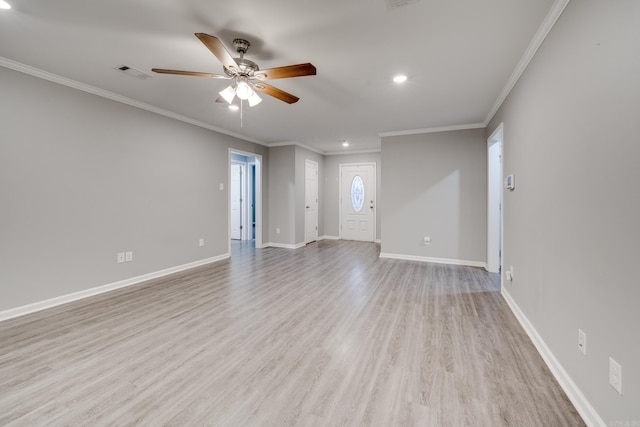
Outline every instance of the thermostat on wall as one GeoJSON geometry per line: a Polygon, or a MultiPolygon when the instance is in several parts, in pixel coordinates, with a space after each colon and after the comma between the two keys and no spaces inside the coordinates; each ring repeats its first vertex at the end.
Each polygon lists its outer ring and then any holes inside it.
{"type": "Polygon", "coordinates": [[[515,182],[514,175],[512,174],[510,175],[508,175],[505,180],[505,188],[510,190],[514,190],[515,188],[515,182]]]}

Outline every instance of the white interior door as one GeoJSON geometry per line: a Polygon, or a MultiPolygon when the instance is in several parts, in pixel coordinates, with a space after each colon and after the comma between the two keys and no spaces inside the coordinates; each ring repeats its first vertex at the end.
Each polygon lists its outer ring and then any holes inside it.
{"type": "Polygon", "coordinates": [[[500,126],[488,140],[488,204],[487,251],[487,265],[486,269],[490,272],[497,273],[501,272],[502,240],[502,179],[503,174],[502,165],[502,126],[500,126]]]}
{"type": "Polygon", "coordinates": [[[340,225],[340,238],[348,240],[375,241],[375,210],[376,206],[375,171],[375,163],[366,163],[362,164],[340,164],[340,225]]]}
{"type": "Polygon", "coordinates": [[[231,239],[242,240],[243,214],[242,204],[243,202],[242,194],[243,184],[243,165],[239,163],[231,163],[230,180],[230,215],[231,231],[230,235],[231,239]]]}
{"type": "Polygon", "coordinates": [[[309,243],[317,240],[318,236],[318,163],[309,160],[305,160],[305,243],[309,243]]]}

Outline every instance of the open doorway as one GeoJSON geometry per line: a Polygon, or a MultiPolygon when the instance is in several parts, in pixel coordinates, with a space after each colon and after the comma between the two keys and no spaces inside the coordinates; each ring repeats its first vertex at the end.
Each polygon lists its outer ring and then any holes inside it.
{"type": "Polygon", "coordinates": [[[502,191],[502,182],[503,172],[502,161],[503,139],[503,124],[500,124],[488,139],[487,143],[488,151],[488,202],[487,253],[487,271],[495,273],[500,273],[502,269],[502,200],[503,196],[502,191]]]}
{"type": "Polygon", "coordinates": [[[229,149],[229,156],[229,240],[229,253],[231,253],[231,240],[238,241],[250,244],[258,248],[262,248],[262,195],[261,172],[262,157],[255,154],[229,149]]]}

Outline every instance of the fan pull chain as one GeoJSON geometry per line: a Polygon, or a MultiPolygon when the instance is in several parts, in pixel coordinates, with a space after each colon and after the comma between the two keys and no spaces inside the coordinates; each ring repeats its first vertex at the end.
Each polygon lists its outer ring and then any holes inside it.
{"type": "Polygon", "coordinates": [[[241,129],[243,126],[243,101],[244,100],[240,99],[240,108],[241,124],[241,129]]]}

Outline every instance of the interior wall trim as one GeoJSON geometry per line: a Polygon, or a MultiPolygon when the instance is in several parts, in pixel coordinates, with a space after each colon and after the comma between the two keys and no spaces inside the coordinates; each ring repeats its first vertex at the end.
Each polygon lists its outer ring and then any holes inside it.
{"type": "Polygon", "coordinates": [[[606,427],[607,423],[602,419],[554,355],[546,344],[533,325],[526,316],[504,287],[502,288],[501,294],[511,310],[533,343],[539,353],[555,378],[558,382],[587,425],[591,427],[606,427]]]}
{"type": "Polygon", "coordinates": [[[223,134],[261,145],[268,146],[265,142],[252,138],[197,120],[139,101],[80,82],[14,61],[4,57],[0,57],[0,66],[20,72],[82,91],[131,106],[164,116],[223,134]]]}
{"type": "Polygon", "coordinates": [[[263,248],[264,247],[284,248],[285,249],[298,249],[303,247],[307,244],[303,242],[295,244],[274,243],[269,242],[269,243],[264,244],[263,248]]]}
{"type": "Polygon", "coordinates": [[[57,306],[74,301],[86,298],[146,281],[158,278],[189,269],[229,258],[231,254],[227,253],[221,255],[189,263],[138,276],[112,283],[68,294],[56,297],[42,301],[2,311],[0,311],[0,321],[6,320],[57,306]]]}
{"type": "Polygon", "coordinates": [[[570,0],[556,0],[548,13],[516,66],[509,79],[498,96],[488,113],[483,123],[485,127],[487,126],[518,81],[524,72],[549,33],[568,4],[570,0]]]}
{"type": "Polygon", "coordinates": [[[350,150],[346,149],[341,151],[329,151],[324,153],[325,156],[334,156],[349,155],[362,154],[379,153],[381,152],[381,148],[376,148],[378,149],[355,150],[350,150]]]}
{"type": "Polygon", "coordinates": [[[305,149],[315,153],[317,154],[324,155],[325,153],[317,149],[299,142],[291,141],[293,142],[277,142],[268,144],[267,146],[271,148],[272,147],[293,146],[297,146],[305,149]]]}
{"type": "Polygon", "coordinates": [[[472,124],[467,124],[448,126],[436,127],[420,129],[407,130],[386,132],[382,132],[377,135],[380,137],[400,136],[420,134],[442,132],[463,130],[478,129],[486,128],[486,124],[482,123],[470,123],[472,124]]]}
{"type": "Polygon", "coordinates": [[[318,241],[323,240],[339,240],[339,237],[337,236],[323,235],[318,237],[318,241]]]}
{"type": "Polygon", "coordinates": [[[381,258],[385,258],[405,260],[413,261],[426,262],[445,264],[458,265],[484,268],[486,266],[486,262],[481,261],[477,261],[454,259],[444,258],[428,257],[409,255],[401,254],[387,253],[381,252],[379,256],[381,258]]]}

